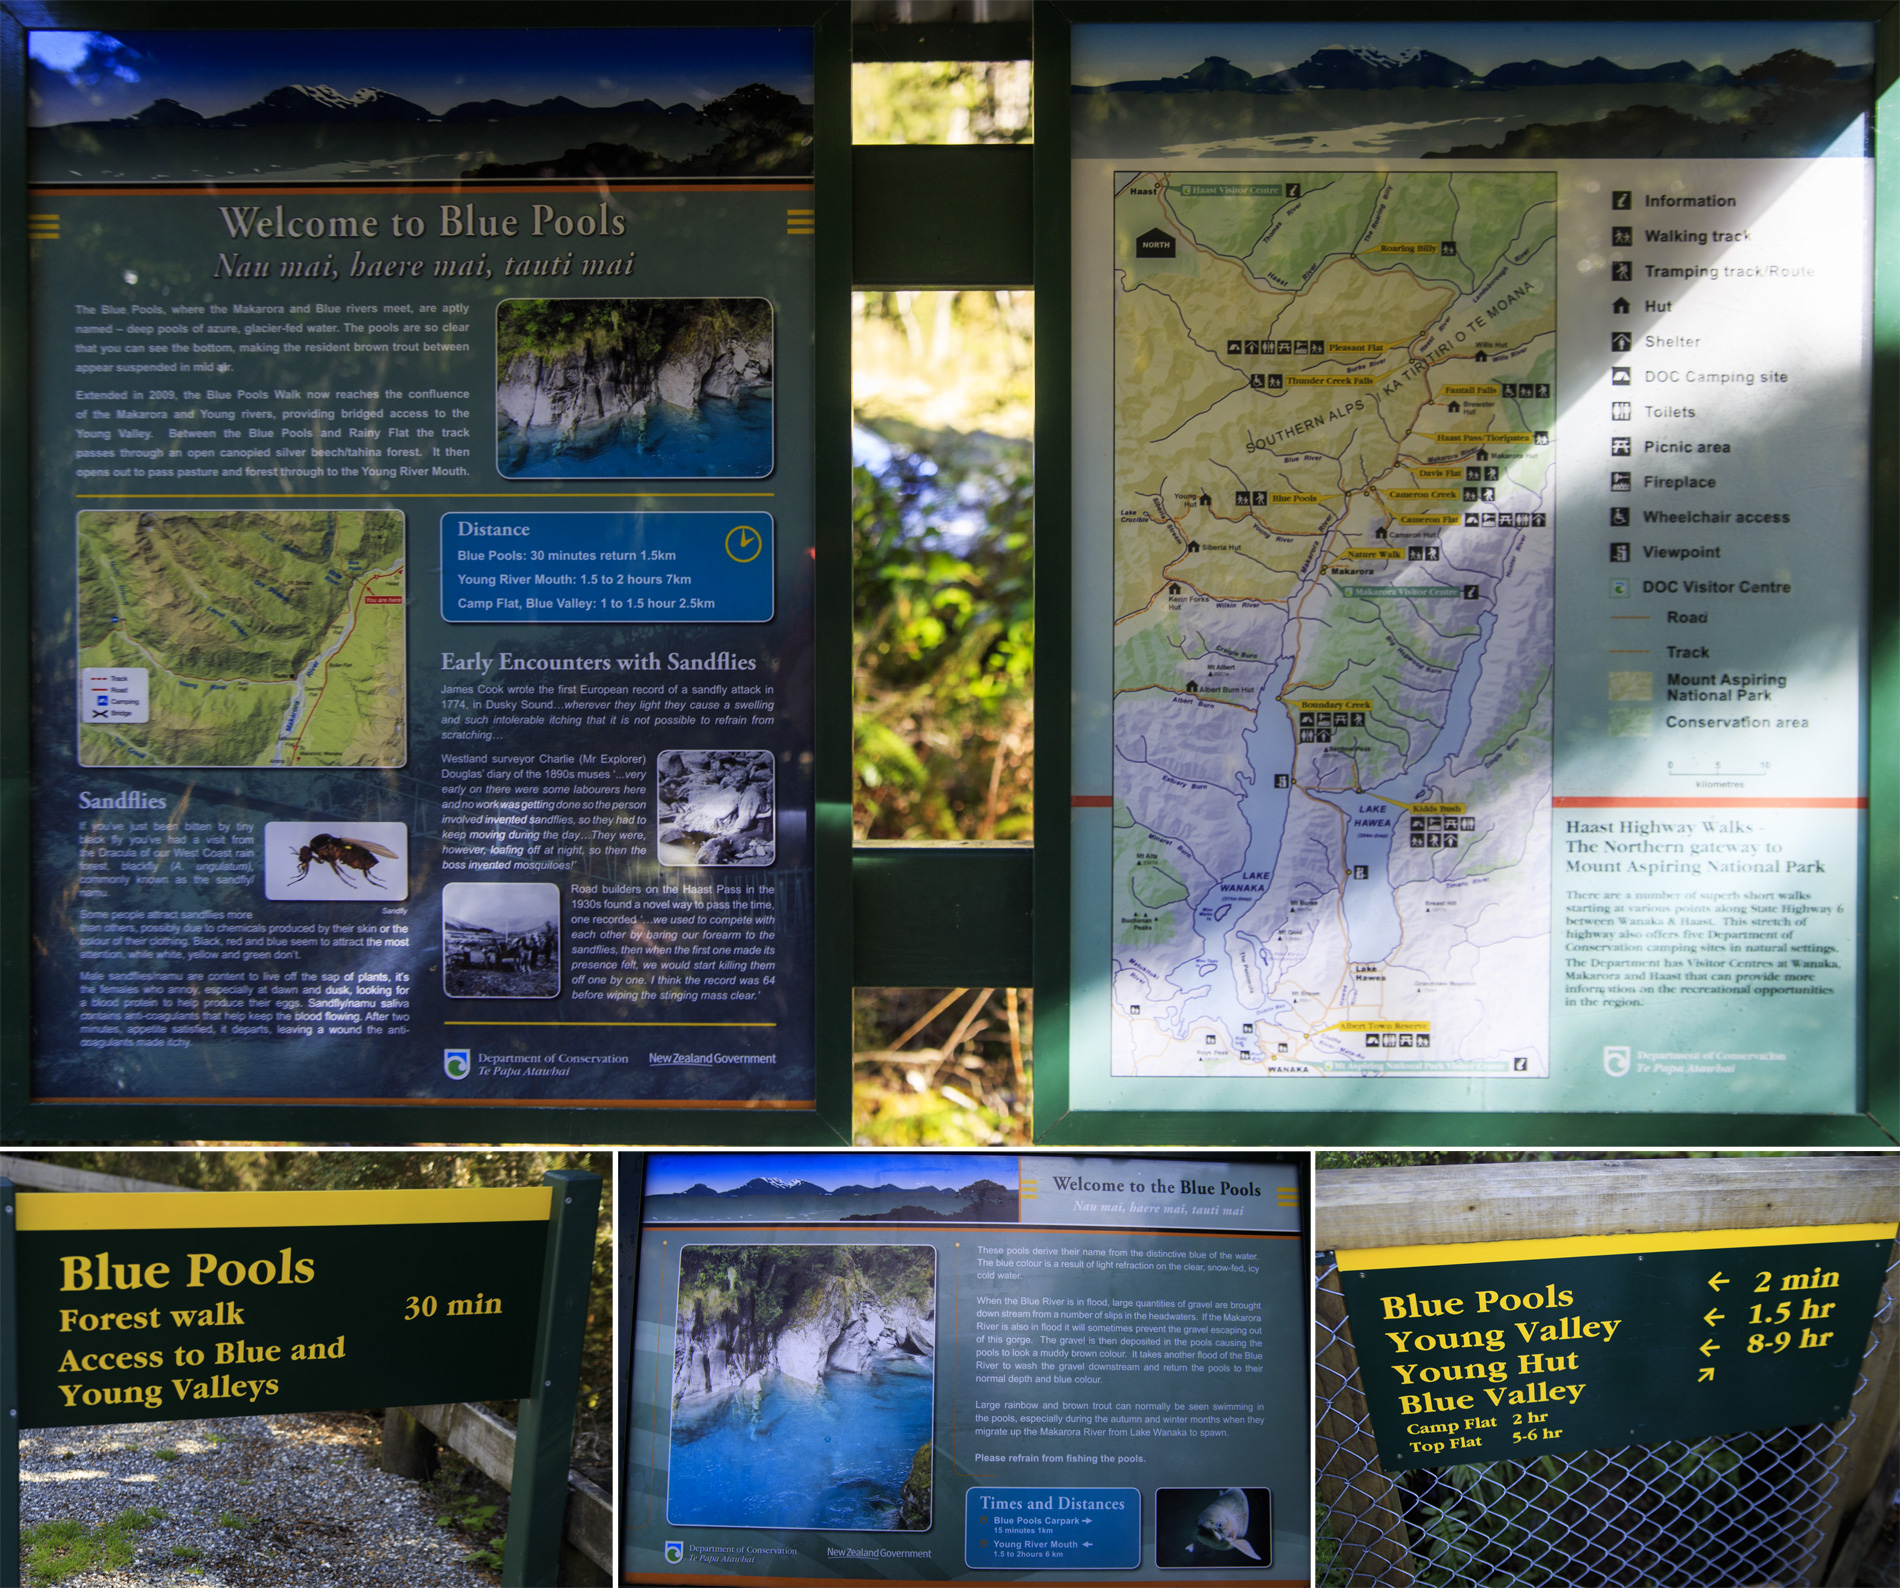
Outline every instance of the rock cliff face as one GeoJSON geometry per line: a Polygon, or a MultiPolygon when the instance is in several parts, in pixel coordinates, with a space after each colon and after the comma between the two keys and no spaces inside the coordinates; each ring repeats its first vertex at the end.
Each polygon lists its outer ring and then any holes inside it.
{"type": "Polygon", "coordinates": [[[683,1401],[734,1390],[758,1391],[769,1371],[815,1386],[830,1372],[866,1372],[884,1360],[934,1358],[934,1309],[905,1297],[890,1299],[848,1295],[838,1279],[831,1277],[801,1298],[790,1315],[768,1330],[754,1330],[748,1317],[730,1314],[708,1319],[698,1306],[676,1331],[672,1397],[676,1407],[683,1401]]]}
{"type": "Polygon", "coordinates": [[[498,380],[497,404],[504,426],[523,431],[575,432],[585,426],[639,417],[650,401],[664,401],[690,410],[706,396],[729,399],[746,390],[770,385],[773,375],[773,340],[768,336],[711,339],[676,337],[650,362],[641,362],[631,348],[597,353],[590,346],[551,359],[524,352],[510,361],[498,380]]]}

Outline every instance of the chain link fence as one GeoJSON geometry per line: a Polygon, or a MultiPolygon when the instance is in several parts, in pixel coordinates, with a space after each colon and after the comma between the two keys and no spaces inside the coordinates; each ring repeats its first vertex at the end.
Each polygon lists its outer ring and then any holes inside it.
{"type": "MultiPolygon", "coordinates": [[[[1320,1253],[1316,1302],[1320,1588],[1790,1588],[1819,1582],[1824,1523],[1849,1456],[1854,1415],[1837,1423],[1733,1434],[1686,1444],[1637,1445],[1517,1462],[1455,1465],[1388,1476],[1380,1466],[1332,1254],[1320,1253]]],[[[1865,1355],[1871,1355],[1894,1308],[1895,1262],[1889,1269],[1865,1355]]]]}

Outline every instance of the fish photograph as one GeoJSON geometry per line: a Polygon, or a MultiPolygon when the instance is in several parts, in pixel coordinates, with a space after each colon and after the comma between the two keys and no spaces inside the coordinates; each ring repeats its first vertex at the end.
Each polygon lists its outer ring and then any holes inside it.
{"type": "Polygon", "coordinates": [[[1222,1489],[1192,1488],[1159,1488],[1156,1493],[1156,1565],[1161,1567],[1234,1569],[1250,1563],[1272,1564],[1271,1494],[1269,1489],[1231,1487],[1222,1489]]]}

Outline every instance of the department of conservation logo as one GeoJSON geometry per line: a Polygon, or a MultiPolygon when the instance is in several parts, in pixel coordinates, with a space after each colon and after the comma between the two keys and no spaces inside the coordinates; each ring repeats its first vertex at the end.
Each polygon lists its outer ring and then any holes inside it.
{"type": "Polygon", "coordinates": [[[472,1068],[470,1049],[446,1049],[443,1058],[443,1068],[449,1078],[457,1081],[467,1078],[472,1068]]]}
{"type": "Polygon", "coordinates": [[[682,1541],[666,1541],[664,1545],[664,1554],[666,1563],[672,1565],[682,1563],[684,1556],[684,1545],[682,1541]]]}
{"type": "Polygon", "coordinates": [[[1631,1048],[1627,1045],[1606,1045],[1603,1050],[1603,1067],[1608,1075],[1619,1078],[1628,1074],[1631,1067],[1631,1048]]]}

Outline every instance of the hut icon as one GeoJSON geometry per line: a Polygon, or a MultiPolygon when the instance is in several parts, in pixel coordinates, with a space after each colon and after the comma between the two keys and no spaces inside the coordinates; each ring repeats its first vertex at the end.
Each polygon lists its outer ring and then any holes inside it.
{"type": "Polygon", "coordinates": [[[1193,554],[1199,553],[1201,549],[1200,544],[1196,541],[1191,540],[1187,546],[1188,553],[1193,554]]]}
{"type": "Polygon", "coordinates": [[[1198,694],[1199,690],[1198,683],[1193,680],[1189,680],[1186,685],[1186,692],[1192,694],[1198,694]]]}
{"type": "Polygon", "coordinates": [[[1449,404],[1449,412],[1455,414],[1462,412],[1461,406],[1458,401],[1454,400],[1449,404]]]}
{"type": "Polygon", "coordinates": [[[1176,254],[1176,241],[1173,235],[1157,226],[1138,236],[1135,241],[1136,258],[1174,258],[1176,254]]]}
{"type": "Polygon", "coordinates": [[[1181,593],[1181,586],[1177,583],[1171,583],[1168,590],[1169,596],[1179,596],[1181,593]]]}
{"type": "Polygon", "coordinates": [[[1474,362],[1484,363],[1489,361],[1488,353],[1481,349],[1476,352],[1474,356],[1474,362]]]}

